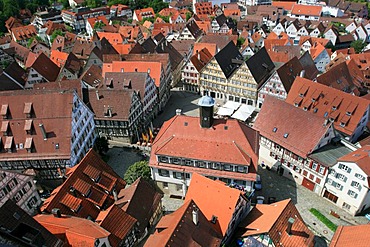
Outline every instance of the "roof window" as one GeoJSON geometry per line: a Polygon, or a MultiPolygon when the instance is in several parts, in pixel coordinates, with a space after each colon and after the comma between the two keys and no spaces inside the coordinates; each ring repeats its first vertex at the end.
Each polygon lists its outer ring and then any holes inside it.
{"type": "Polygon", "coordinates": [[[286,138],[289,136],[289,133],[285,133],[283,137],[286,138]]]}
{"type": "Polygon", "coordinates": [[[278,132],[277,131],[277,127],[274,127],[273,130],[274,133],[278,132]]]}

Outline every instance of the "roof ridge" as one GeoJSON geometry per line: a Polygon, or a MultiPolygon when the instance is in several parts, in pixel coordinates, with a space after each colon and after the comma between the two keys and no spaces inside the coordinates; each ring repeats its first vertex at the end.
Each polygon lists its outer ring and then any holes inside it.
{"type": "MultiPolygon", "coordinates": [[[[237,148],[242,155],[244,160],[248,162],[249,164],[250,162],[244,157],[243,153],[249,157],[251,161],[252,159],[252,157],[238,144],[233,140],[232,143],[233,141],[233,143],[237,148]]],[[[251,165],[250,163],[249,165],[251,165]]]]}
{"type": "Polygon", "coordinates": [[[175,135],[173,135],[171,136],[162,142],[162,145],[157,147],[155,151],[158,152],[159,151],[175,137],[175,135]]]}
{"type": "MultiPolygon", "coordinates": [[[[158,136],[154,139],[157,139],[157,140],[161,138],[160,137],[164,134],[163,133],[166,133],[169,128],[174,122],[175,120],[178,116],[179,115],[174,115],[176,116],[169,120],[170,121],[171,121],[166,128],[162,131],[163,125],[162,126],[160,133],[161,131],[162,133],[161,135],[156,135],[158,136]]],[[[152,145],[156,144],[157,141],[155,140],[154,141],[152,144],[152,145]]]]}

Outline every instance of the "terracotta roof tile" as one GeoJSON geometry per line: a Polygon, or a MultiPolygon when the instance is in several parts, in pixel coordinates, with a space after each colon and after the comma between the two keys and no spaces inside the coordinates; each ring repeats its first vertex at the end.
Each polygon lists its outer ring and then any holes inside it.
{"type": "MultiPolygon", "coordinates": [[[[334,112],[338,112],[337,118],[333,120],[335,129],[349,136],[353,134],[359,122],[369,106],[369,101],[363,98],[358,97],[318,83],[313,82],[309,80],[297,77],[287,97],[286,102],[293,105],[295,100],[300,97],[305,101],[312,101],[312,95],[319,93],[319,97],[316,98],[314,104],[307,110],[312,112],[323,119],[334,112]],[[343,116],[347,115],[347,111],[351,109],[349,108],[356,109],[350,112],[351,117],[347,124],[343,127],[340,124],[343,116]],[[303,88],[305,92],[302,97],[299,96],[303,88]],[[336,110],[332,110],[334,106],[336,110]]],[[[302,105],[297,106],[302,108],[302,105]]]]}
{"type": "Polygon", "coordinates": [[[15,37],[16,41],[28,40],[29,39],[37,35],[37,32],[35,26],[31,25],[26,25],[28,26],[24,26],[16,27],[12,28],[11,31],[12,35],[15,37]]]}
{"type": "Polygon", "coordinates": [[[250,236],[254,236],[262,234],[268,234],[275,246],[314,246],[314,235],[305,224],[297,209],[292,202],[290,198],[282,201],[271,204],[257,204],[247,216],[243,222],[239,224],[241,234],[245,237],[250,236]],[[291,234],[287,234],[288,219],[294,219],[291,230],[291,234]]]}
{"type": "Polygon", "coordinates": [[[217,222],[214,226],[215,230],[218,230],[224,237],[229,227],[229,224],[233,216],[236,206],[242,195],[240,190],[228,187],[224,184],[215,181],[193,172],[189,187],[186,196],[185,201],[192,200],[197,204],[199,208],[204,214],[208,221],[211,221],[213,216],[217,216],[217,222]]]}
{"type": "Polygon", "coordinates": [[[212,225],[197,204],[192,200],[188,200],[176,211],[163,217],[156,226],[156,232],[149,237],[144,246],[146,247],[157,246],[155,247],[168,246],[174,247],[181,246],[207,246],[211,247],[220,246],[222,237],[218,232],[214,230],[212,225]],[[198,210],[198,222],[197,226],[192,222],[193,209],[198,210]]]}
{"type": "MultiPolygon", "coordinates": [[[[322,117],[300,109],[283,101],[271,96],[266,96],[264,103],[255,123],[254,128],[259,131],[261,135],[271,140],[281,146],[304,158],[313,151],[321,139],[328,130],[331,124],[324,125],[324,120],[322,117]],[[310,130],[310,134],[307,136],[307,130],[310,130]]],[[[290,91],[294,90],[293,88],[297,80],[297,78],[290,91]]]]}
{"type": "Polygon", "coordinates": [[[342,161],[353,162],[357,164],[370,178],[370,165],[369,167],[370,161],[370,155],[369,157],[370,151],[370,145],[366,145],[361,148],[346,155],[338,159],[338,161],[342,161]]]}
{"type": "Polygon", "coordinates": [[[316,16],[320,17],[322,10],[322,6],[305,5],[301,4],[294,4],[291,13],[293,15],[301,15],[312,16],[316,16]]]}
{"type": "Polygon", "coordinates": [[[114,182],[117,190],[122,190],[125,186],[125,182],[115,173],[111,167],[101,160],[97,153],[91,149],[77,166],[69,173],[66,181],[59,187],[53,191],[50,197],[46,200],[41,208],[42,211],[50,213],[53,208],[59,208],[62,214],[87,218],[88,216],[95,220],[99,216],[100,210],[97,206],[104,208],[103,204],[107,207],[114,204],[114,199],[112,195],[112,188],[107,195],[106,190],[101,187],[100,180],[102,178],[107,181],[103,184],[110,184],[114,182]],[[87,192],[87,195],[82,194],[87,192]]]}
{"type": "Polygon", "coordinates": [[[155,14],[153,8],[149,7],[149,8],[138,9],[134,10],[134,12],[136,15],[138,19],[138,21],[142,21],[143,18],[152,17],[154,17],[155,14]]]}
{"type": "Polygon", "coordinates": [[[331,247],[340,247],[355,246],[359,246],[357,247],[364,246],[362,247],[368,246],[370,239],[369,235],[370,229],[370,224],[365,224],[367,225],[344,226],[338,226],[338,227],[331,241],[330,246],[331,247]]]}
{"type": "Polygon", "coordinates": [[[190,58],[190,60],[197,70],[199,73],[205,65],[211,60],[213,56],[212,55],[208,50],[207,48],[203,48],[203,49],[199,51],[190,58]]]}
{"type": "Polygon", "coordinates": [[[58,76],[60,68],[54,63],[43,53],[41,53],[34,62],[31,67],[35,70],[43,77],[47,80],[47,81],[52,82],[56,80],[58,76]]]}

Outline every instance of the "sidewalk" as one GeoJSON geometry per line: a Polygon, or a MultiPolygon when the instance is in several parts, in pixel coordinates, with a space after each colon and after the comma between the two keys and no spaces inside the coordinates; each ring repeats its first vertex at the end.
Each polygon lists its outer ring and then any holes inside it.
{"type": "Polygon", "coordinates": [[[275,171],[263,169],[259,167],[258,173],[261,176],[263,189],[255,194],[258,195],[263,195],[267,201],[269,196],[276,197],[277,201],[289,198],[292,199],[305,222],[316,235],[321,236],[330,241],[333,237],[334,233],[313,215],[308,209],[314,208],[318,210],[336,225],[350,225],[367,224],[368,220],[362,216],[352,216],[332,203],[328,200],[320,196],[300,185],[297,185],[292,181],[285,177],[278,175],[275,171]],[[340,217],[339,219],[329,214],[331,210],[335,211],[340,217]]]}

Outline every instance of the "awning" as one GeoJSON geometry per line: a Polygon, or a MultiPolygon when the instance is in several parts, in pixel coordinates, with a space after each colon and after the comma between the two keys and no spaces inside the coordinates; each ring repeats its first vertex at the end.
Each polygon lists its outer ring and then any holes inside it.
{"type": "Polygon", "coordinates": [[[242,121],[246,121],[251,114],[252,114],[255,109],[255,107],[248,105],[241,105],[239,109],[230,117],[237,119],[238,119],[242,121]]]}
{"type": "Polygon", "coordinates": [[[224,116],[231,116],[233,114],[234,110],[229,108],[221,107],[219,107],[217,113],[217,115],[224,116]]]}
{"type": "Polygon", "coordinates": [[[227,101],[223,106],[223,107],[228,108],[235,110],[237,110],[241,104],[241,103],[231,101],[227,101]]]}

